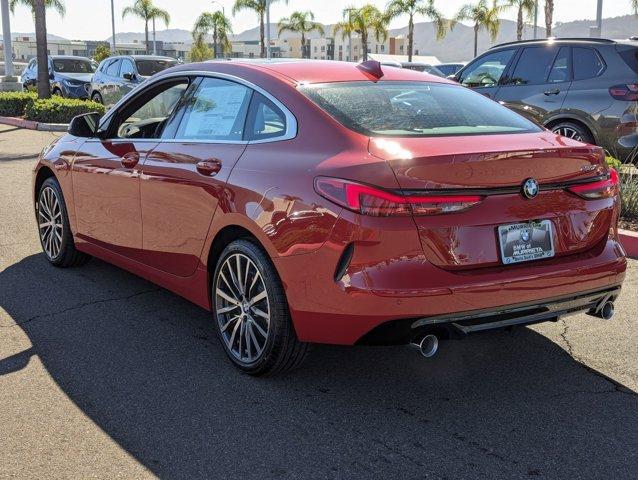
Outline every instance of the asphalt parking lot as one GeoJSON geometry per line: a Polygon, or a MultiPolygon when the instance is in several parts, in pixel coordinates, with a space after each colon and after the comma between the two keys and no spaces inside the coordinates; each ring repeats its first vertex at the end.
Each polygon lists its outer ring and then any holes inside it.
{"type": "Polygon", "coordinates": [[[97,259],[78,269],[59,270],[49,266],[40,252],[31,202],[31,170],[37,153],[55,134],[0,128],[0,478],[294,478],[433,479],[492,478],[637,479],[638,467],[638,262],[632,261],[615,319],[607,322],[579,314],[559,322],[443,343],[436,358],[427,361],[405,347],[316,347],[302,369],[284,376],[257,380],[238,373],[225,358],[212,329],[210,315],[181,298],[97,259]]]}

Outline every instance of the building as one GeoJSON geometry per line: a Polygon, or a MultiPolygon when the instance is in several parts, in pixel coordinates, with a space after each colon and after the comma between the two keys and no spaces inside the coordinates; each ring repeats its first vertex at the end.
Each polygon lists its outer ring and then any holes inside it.
{"type": "Polygon", "coordinates": [[[309,40],[309,53],[308,58],[322,60],[334,60],[335,47],[335,43],[333,38],[323,37],[318,38],[313,38],[309,40]]]}

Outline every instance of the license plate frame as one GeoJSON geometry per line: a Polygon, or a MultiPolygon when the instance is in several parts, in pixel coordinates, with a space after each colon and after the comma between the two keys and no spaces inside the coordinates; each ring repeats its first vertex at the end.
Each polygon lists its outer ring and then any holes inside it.
{"type": "Polygon", "coordinates": [[[555,255],[553,232],[553,224],[549,219],[502,225],[498,227],[498,237],[502,264],[509,265],[545,259],[554,257],[555,255]]]}

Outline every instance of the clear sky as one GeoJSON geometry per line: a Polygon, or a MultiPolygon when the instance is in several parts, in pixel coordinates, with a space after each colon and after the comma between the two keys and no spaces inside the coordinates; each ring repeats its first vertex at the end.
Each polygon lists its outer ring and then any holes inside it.
{"type": "MultiPolygon", "coordinates": [[[[93,40],[102,40],[110,36],[110,0],[63,0],[67,8],[67,15],[63,20],[52,10],[48,16],[48,27],[49,33],[72,39],[93,40]]],[[[359,6],[369,2],[383,8],[388,0],[289,0],[288,6],[280,0],[271,6],[271,21],[276,22],[281,17],[295,10],[310,10],[314,12],[317,21],[328,24],[338,21],[345,6],[353,5],[359,6]]],[[[170,28],[191,29],[196,18],[202,11],[221,9],[221,4],[225,9],[226,13],[230,16],[234,0],[221,0],[213,3],[209,0],[155,0],[155,4],[169,11],[171,18],[170,28]]],[[[595,18],[596,8],[596,0],[556,0],[554,20],[560,22],[595,18]]],[[[143,23],[132,17],[122,20],[121,12],[124,7],[133,3],[133,0],[115,0],[116,18],[116,30],[121,31],[143,31],[143,23]]],[[[11,19],[11,28],[13,32],[34,32],[33,21],[30,13],[25,7],[18,7],[11,19]]],[[[630,13],[630,0],[604,0],[603,17],[621,16],[630,13]]],[[[256,16],[250,12],[243,12],[232,18],[235,33],[257,26],[256,16]]],[[[473,0],[435,0],[435,5],[448,16],[452,17],[462,4],[473,0]]],[[[407,25],[407,19],[399,18],[392,23],[391,27],[401,27],[407,25]]],[[[512,10],[503,15],[504,18],[515,19],[516,12],[512,10]]],[[[539,25],[545,24],[542,10],[539,14],[539,25]]],[[[545,1],[539,0],[539,4],[543,5],[545,1]]],[[[636,24],[638,29],[638,18],[636,24]]]]}

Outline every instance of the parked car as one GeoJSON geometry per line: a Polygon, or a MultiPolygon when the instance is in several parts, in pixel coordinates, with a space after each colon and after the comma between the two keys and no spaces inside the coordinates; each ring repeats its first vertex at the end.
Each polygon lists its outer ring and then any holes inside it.
{"type": "Polygon", "coordinates": [[[602,146],[618,159],[638,159],[638,42],[634,40],[621,41],[587,38],[583,39],[547,39],[507,43],[492,48],[468,64],[455,75],[455,79],[463,85],[470,87],[522,114],[554,132],[573,139],[602,146]]]}
{"type": "Polygon", "coordinates": [[[440,338],[549,320],[581,311],[609,319],[625,275],[626,261],[616,233],[619,210],[618,174],[606,166],[602,149],[551,133],[494,101],[446,79],[404,69],[382,67],[378,62],[352,63],[328,61],[253,60],[182,65],[159,73],[117,104],[101,120],[95,113],[74,118],[68,134],[44,151],[34,170],[34,201],[44,255],[55,267],[77,266],[95,256],[159,284],[212,312],[212,324],[229,359],[240,369],[254,375],[279,372],[299,365],[312,342],[350,345],[413,343],[425,357],[435,354],[440,338]],[[160,117],[154,104],[166,109],[160,117]]]}
{"type": "Polygon", "coordinates": [[[462,68],[466,65],[466,61],[462,63],[442,63],[433,66],[443,73],[447,77],[454,75],[462,68]]]}
{"type": "Polygon", "coordinates": [[[403,62],[391,60],[385,60],[379,63],[383,66],[389,66],[399,68],[403,68],[416,71],[422,72],[444,78],[446,76],[439,70],[435,67],[431,65],[423,63],[413,62],[403,62]]]}
{"type": "MultiPolygon", "coordinates": [[[[51,93],[57,95],[67,98],[82,99],[88,99],[91,80],[96,67],[95,62],[88,58],[79,56],[62,56],[58,55],[48,57],[48,68],[49,72],[51,93]]],[[[37,90],[37,59],[33,58],[28,64],[21,77],[21,82],[25,91],[33,91],[37,90]]]]}
{"type": "Polygon", "coordinates": [[[101,62],[93,78],[91,86],[91,99],[97,102],[102,103],[110,107],[148,78],[166,69],[178,64],[178,60],[168,57],[145,55],[111,56],[101,62]]]}

